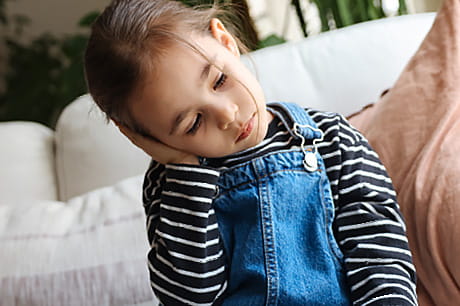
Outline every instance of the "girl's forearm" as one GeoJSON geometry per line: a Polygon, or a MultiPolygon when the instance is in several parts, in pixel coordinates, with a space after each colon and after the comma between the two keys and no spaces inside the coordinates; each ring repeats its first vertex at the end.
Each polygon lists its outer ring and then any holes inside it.
{"type": "Polygon", "coordinates": [[[225,258],[212,203],[215,194],[219,172],[213,169],[183,164],[165,165],[165,178],[160,197],[157,221],[152,223],[156,227],[147,229],[152,233],[152,248],[148,257],[152,287],[163,303],[212,303],[222,294],[226,286],[225,258]]]}

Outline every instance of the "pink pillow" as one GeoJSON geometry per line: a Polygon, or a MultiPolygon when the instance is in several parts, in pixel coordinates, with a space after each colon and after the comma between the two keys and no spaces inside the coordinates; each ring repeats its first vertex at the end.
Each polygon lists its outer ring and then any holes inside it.
{"type": "Polygon", "coordinates": [[[373,106],[350,118],[351,123],[360,129],[380,156],[394,182],[401,208],[406,220],[408,237],[413,253],[418,276],[418,290],[420,305],[450,305],[460,302],[460,53],[460,0],[445,0],[430,31],[420,47],[408,64],[391,90],[373,106]]]}

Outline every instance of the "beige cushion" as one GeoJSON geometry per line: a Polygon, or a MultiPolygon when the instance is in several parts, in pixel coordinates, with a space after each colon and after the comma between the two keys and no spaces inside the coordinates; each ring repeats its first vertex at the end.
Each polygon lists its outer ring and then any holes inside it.
{"type": "Polygon", "coordinates": [[[460,0],[445,0],[432,28],[421,46],[404,70],[393,87],[378,103],[349,120],[363,132],[380,156],[394,182],[402,212],[406,218],[408,235],[418,276],[418,292],[421,305],[452,305],[460,301],[460,152],[460,0]]]}
{"type": "Polygon", "coordinates": [[[52,130],[38,123],[14,121],[16,122],[6,122],[0,123],[1,154],[0,163],[0,204],[10,204],[32,200],[57,200],[57,190],[55,178],[54,147],[54,136],[52,130]]]}
{"type": "Polygon", "coordinates": [[[149,158],[144,152],[133,145],[124,137],[112,123],[107,124],[102,113],[93,102],[89,95],[84,95],[66,107],[60,117],[56,127],[56,163],[59,186],[59,199],[65,200],[97,188],[111,185],[125,178],[144,173],[148,166],[149,158]]]}

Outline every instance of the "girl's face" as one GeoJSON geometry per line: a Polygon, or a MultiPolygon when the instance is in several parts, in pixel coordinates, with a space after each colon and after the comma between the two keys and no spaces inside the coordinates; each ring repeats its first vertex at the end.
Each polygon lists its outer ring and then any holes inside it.
{"type": "Polygon", "coordinates": [[[220,157],[249,148],[261,142],[265,136],[272,116],[266,109],[264,96],[260,85],[239,59],[239,53],[235,41],[218,20],[214,19],[211,23],[211,35],[204,36],[198,35],[192,36],[191,43],[197,46],[215,65],[210,65],[206,59],[191,48],[179,43],[169,48],[161,58],[154,72],[148,75],[141,89],[135,93],[131,105],[132,117],[154,137],[169,146],[198,156],[209,157],[220,157]]]}

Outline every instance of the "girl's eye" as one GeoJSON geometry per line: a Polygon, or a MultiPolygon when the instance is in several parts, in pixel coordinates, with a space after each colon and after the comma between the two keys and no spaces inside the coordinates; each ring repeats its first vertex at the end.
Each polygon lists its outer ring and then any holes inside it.
{"type": "Polygon", "coordinates": [[[219,88],[224,85],[227,79],[227,75],[226,74],[221,72],[220,76],[219,77],[213,86],[213,90],[217,90],[219,88]]]}
{"type": "Polygon", "coordinates": [[[197,131],[201,124],[202,119],[202,115],[201,114],[197,114],[197,115],[194,122],[192,126],[186,133],[187,134],[195,134],[196,130],[197,131]]]}

